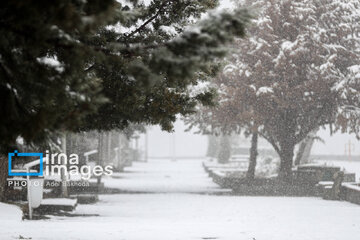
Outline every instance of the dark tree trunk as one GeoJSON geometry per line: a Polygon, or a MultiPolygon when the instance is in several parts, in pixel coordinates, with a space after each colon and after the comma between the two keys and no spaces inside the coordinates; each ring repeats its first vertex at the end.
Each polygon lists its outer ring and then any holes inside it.
{"type": "Polygon", "coordinates": [[[288,182],[291,180],[292,174],[292,167],[293,163],[294,151],[295,146],[291,144],[282,144],[280,148],[280,160],[279,179],[282,181],[288,182]]]}
{"type": "Polygon", "coordinates": [[[308,138],[302,141],[299,148],[298,152],[295,159],[294,165],[296,165],[296,166],[304,163],[308,163],[312,147],[314,143],[314,138],[316,135],[317,131],[313,131],[309,133],[308,138]]]}
{"type": "Polygon", "coordinates": [[[258,134],[257,132],[252,134],[251,144],[250,153],[248,170],[246,176],[247,179],[249,180],[253,180],[255,177],[255,171],[257,162],[257,158],[258,152],[257,153],[258,138],[258,134]]]}
{"type": "MultiPolygon", "coordinates": [[[[105,134],[103,132],[99,132],[98,135],[98,160],[97,164],[100,166],[103,166],[105,150],[104,152],[104,139],[105,134]]],[[[101,183],[101,175],[97,177],[97,184],[100,185],[101,183]]]]}
{"type": "Polygon", "coordinates": [[[301,159],[302,159],[306,148],[307,142],[306,140],[301,142],[297,153],[295,158],[294,165],[300,165],[301,161],[301,159]]]}
{"type": "Polygon", "coordinates": [[[222,164],[228,163],[231,155],[231,145],[230,136],[224,135],[220,138],[220,147],[218,157],[218,162],[222,164]]]}
{"type": "Polygon", "coordinates": [[[6,155],[2,154],[0,154],[0,202],[2,202],[6,201],[6,185],[8,173],[8,159],[6,155]]]}

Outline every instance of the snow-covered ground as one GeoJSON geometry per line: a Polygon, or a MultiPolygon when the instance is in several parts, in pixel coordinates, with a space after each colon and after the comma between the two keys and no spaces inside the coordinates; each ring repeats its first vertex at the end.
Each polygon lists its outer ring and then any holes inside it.
{"type": "Polygon", "coordinates": [[[209,239],[260,240],[358,240],[360,235],[360,207],[346,202],[327,201],[315,198],[257,197],[250,197],[232,196],[225,193],[212,183],[203,170],[200,161],[194,160],[174,161],[160,160],[154,160],[147,163],[136,163],[124,173],[119,175],[117,179],[105,179],[106,185],[131,192],[126,194],[100,196],[100,202],[93,205],[79,205],[75,212],[81,214],[99,214],[99,217],[53,217],[49,220],[29,221],[21,221],[21,216],[17,207],[0,204],[0,240],[15,239],[22,237],[35,239],[113,239],[140,240],[144,239],[165,240],[209,239]]]}

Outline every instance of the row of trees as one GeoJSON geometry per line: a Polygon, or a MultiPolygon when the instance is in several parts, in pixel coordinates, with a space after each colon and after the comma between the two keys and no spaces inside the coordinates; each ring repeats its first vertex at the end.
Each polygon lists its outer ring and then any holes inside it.
{"type": "Polygon", "coordinates": [[[334,127],[333,129],[359,133],[360,84],[359,80],[360,60],[360,14],[360,6],[358,1],[346,0],[335,1],[327,0],[266,0],[254,0],[245,3],[258,9],[258,17],[253,22],[247,33],[248,37],[244,40],[240,39],[234,43],[231,56],[226,59],[227,63],[221,75],[213,81],[213,85],[220,90],[218,108],[201,108],[199,113],[188,120],[191,125],[198,125],[205,132],[220,132],[227,133],[244,131],[252,136],[248,177],[252,180],[255,171],[258,135],[264,138],[273,146],[280,158],[279,178],[287,182],[291,177],[295,146],[321,127],[327,125],[334,127]]]}
{"type": "MultiPolygon", "coordinates": [[[[164,130],[170,130],[177,114],[187,115],[194,112],[196,104],[211,104],[214,92],[202,92],[194,95],[190,93],[189,87],[214,75],[217,68],[217,63],[225,54],[224,44],[231,42],[235,36],[240,37],[244,35],[246,24],[251,16],[243,9],[233,13],[219,12],[210,14],[200,21],[201,16],[218,5],[218,1],[210,0],[155,0],[149,1],[129,0],[125,1],[105,0],[57,0],[51,1],[39,0],[27,1],[4,1],[0,3],[0,153],[5,154],[16,145],[16,140],[22,138],[26,144],[35,145],[49,141],[49,137],[61,132],[77,132],[81,131],[123,129],[134,123],[147,124],[160,124],[164,130]]],[[[2,166],[1,180],[6,174],[6,166],[2,166]]],[[[2,193],[4,181],[0,181],[0,200],[2,193]]],[[[2,165],[6,160],[6,155],[2,155],[1,159],[2,165]]]]}

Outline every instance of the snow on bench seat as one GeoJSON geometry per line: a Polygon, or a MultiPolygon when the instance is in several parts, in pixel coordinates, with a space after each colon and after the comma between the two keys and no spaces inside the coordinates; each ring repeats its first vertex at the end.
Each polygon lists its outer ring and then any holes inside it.
{"type": "Polygon", "coordinates": [[[342,198],[346,201],[360,205],[360,188],[359,183],[343,183],[342,186],[342,198]]]}
{"type": "Polygon", "coordinates": [[[354,185],[357,183],[343,183],[342,186],[348,189],[355,190],[353,191],[358,191],[360,195],[360,186],[358,185],[354,185]]]}
{"type": "Polygon", "coordinates": [[[216,170],[212,172],[214,173],[213,174],[219,177],[226,177],[226,173],[224,171],[216,170]]]}
{"type": "Polygon", "coordinates": [[[317,183],[319,184],[317,185],[323,186],[327,186],[331,185],[332,186],[333,185],[333,181],[321,181],[317,183]]]}
{"type": "Polygon", "coordinates": [[[71,206],[75,206],[77,203],[77,199],[61,198],[50,198],[46,199],[43,199],[41,203],[41,205],[54,205],[71,206]]]}

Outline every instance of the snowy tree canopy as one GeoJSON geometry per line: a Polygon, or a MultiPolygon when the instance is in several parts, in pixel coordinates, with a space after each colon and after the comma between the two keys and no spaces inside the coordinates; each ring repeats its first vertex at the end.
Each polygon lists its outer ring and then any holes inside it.
{"type": "Polygon", "coordinates": [[[358,81],[355,85],[357,67],[360,61],[359,48],[360,37],[359,3],[355,1],[342,0],[338,1],[314,0],[279,1],[275,0],[265,1],[248,1],[244,4],[252,4],[259,14],[248,31],[246,40],[239,39],[234,45],[231,56],[226,59],[228,63],[220,77],[213,83],[221,90],[219,107],[214,109],[204,108],[200,118],[195,118],[195,124],[203,121],[213,127],[221,128],[225,131],[236,131],[243,128],[253,131],[257,129],[262,136],[268,140],[279,154],[281,159],[280,174],[289,175],[291,171],[294,147],[312,131],[326,124],[339,123],[338,119],[343,119],[343,112],[339,112],[347,101],[352,106],[359,104],[358,81]]]}

